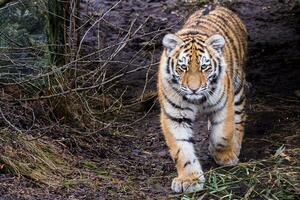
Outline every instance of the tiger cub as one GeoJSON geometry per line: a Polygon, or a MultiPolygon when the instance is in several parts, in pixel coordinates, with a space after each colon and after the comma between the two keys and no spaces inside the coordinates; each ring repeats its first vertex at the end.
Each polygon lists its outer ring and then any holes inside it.
{"type": "Polygon", "coordinates": [[[245,82],[245,74],[244,69],[247,44],[247,32],[244,24],[236,14],[224,7],[217,6],[205,8],[196,12],[187,20],[182,29],[175,34],[169,34],[165,35],[162,42],[164,47],[160,63],[158,77],[158,90],[161,109],[160,121],[164,136],[177,169],[178,177],[173,179],[171,188],[175,192],[191,192],[203,189],[205,180],[203,172],[194,150],[193,125],[196,121],[198,112],[205,113],[208,117],[210,135],[209,142],[209,152],[217,164],[229,166],[238,164],[246,117],[245,110],[245,94],[244,90],[245,82]]]}

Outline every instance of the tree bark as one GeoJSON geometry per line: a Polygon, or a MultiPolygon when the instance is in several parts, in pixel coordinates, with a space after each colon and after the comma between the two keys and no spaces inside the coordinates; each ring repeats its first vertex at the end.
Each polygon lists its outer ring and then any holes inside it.
{"type": "Polygon", "coordinates": [[[13,0],[0,0],[0,8],[3,7],[8,3],[12,1],[13,0]]]}
{"type": "Polygon", "coordinates": [[[65,60],[65,28],[65,21],[64,2],[59,0],[48,0],[48,11],[49,9],[48,16],[48,39],[49,43],[50,59],[51,64],[58,66],[64,65],[66,63],[65,60]]]}
{"type": "Polygon", "coordinates": [[[49,11],[48,18],[49,24],[48,29],[49,27],[48,34],[49,40],[50,60],[52,64],[58,65],[63,65],[69,62],[73,61],[76,55],[79,39],[79,34],[77,30],[79,21],[78,22],[79,16],[79,6],[80,0],[72,0],[68,1],[58,0],[48,0],[48,7],[49,11]]]}

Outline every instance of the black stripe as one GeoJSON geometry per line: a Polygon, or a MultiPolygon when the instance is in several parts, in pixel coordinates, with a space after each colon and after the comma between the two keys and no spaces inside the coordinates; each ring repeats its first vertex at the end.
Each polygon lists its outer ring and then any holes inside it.
{"type": "Polygon", "coordinates": [[[225,95],[225,90],[223,90],[223,92],[222,96],[218,101],[216,105],[220,104],[224,97],[225,97],[225,101],[224,101],[222,106],[215,110],[217,112],[223,110],[223,109],[226,105],[228,98],[226,94],[225,95]]]}
{"type": "Polygon", "coordinates": [[[184,41],[184,44],[180,47],[184,49],[191,47],[189,46],[191,46],[189,42],[189,39],[188,41],[184,41]]]}
{"type": "Polygon", "coordinates": [[[219,121],[215,121],[211,120],[211,124],[212,126],[215,125],[221,124],[224,120],[225,119],[223,119],[219,121]]]}
{"type": "Polygon", "coordinates": [[[188,161],[184,164],[184,168],[192,163],[189,161],[188,161]]]}
{"type": "Polygon", "coordinates": [[[216,68],[218,68],[218,74],[215,74],[215,78],[214,76],[211,82],[211,84],[215,84],[219,79],[222,69],[220,57],[219,59],[218,57],[216,62],[213,58],[213,62],[216,68]]]}
{"type": "Polygon", "coordinates": [[[177,95],[181,96],[181,92],[176,88],[172,86],[172,88],[177,94],[177,95]]]}
{"type": "MultiPolygon", "coordinates": [[[[234,94],[235,95],[236,95],[240,92],[243,87],[244,84],[242,78],[241,81],[237,86],[238,87],[233,89],[235,89],[234,94]]],[[[234,77],[234,82],[237,82],[238,77],[237,76],[239,75],[236,75],[235,79],[234,77]]]]}
{"type": "MultiPolygon", "coordinates": [[[[227,36],[230,41],[232,44],[233,49],[238,57],[238,60],[241,56],[242,50],[240,51],[236,48],[239,48],[241,46],[242,42],[239,34],[238,31],[235,26],[240,26],[237,24],[235,24],[235,22],[234,18],[230,18],[233,20],[228,20],[221,16],[216,14],[217,15],[213,15],[221,20],[221,23],[223,22],[226,26],[224,26],[222,27],[222,24],[216,22],[215,22],[220,28],[220,29],[224,30],[224,32],[224,33],[228,33],[228,30],[225,30],[223,28],[228,29],[233,33],[238,43],[238,47],[236,47],[234,43],[233,38],[229,38],[227,34],[227,36]],[[229,23],[231,22],[233,24],[233,28],[229,23]]],[[[231,17],[229,14],[228,17],[231,17]]],[[[242,28],[239,29],[242,30],[242,28]]]]}
{"type": "MultiPolygon", "coordinates": [[[[240,29],[240,31],[244,33],[245,34],[246,34],[244,30],[243,26],[241,26],[241,23],[237,21],[237,17],[233,17],[235,16],[230,14],[233,12],[230,12],[230,13],[226,10],[221,8],[221,10],[222,10],[227,13],[229,13],[228,18],[230,18],[230,21],[233,22],[234,27],[238,26],[240,29]]],[[[219,17],[221,17],[220,15],[219,17]]]]}
{"type": "Polygon", "coordinates": [[[176,104],[169,99],[163,91],[163,95],[166,100],[172,107],[182,110],[188,110],[193,112],[193,109],[192,109],[188,107],[182,107],[176,104]]]}
{"type": "Polygon", "coordinates": [[[211,92],[214,93],[215,89],[216,89],[215,84],[213,87],[212,85],[211,92]]]}
{"type": "Polygon", "coordinates": [[[217,82],[218,78],[217,74],[215,72],[209,77],[210,81],[211,84],[215,84],[217,82]]]}
{"type": "Polygon", "coordinates": [[[182,124],[180,123],[185,123],[189,125],[190,126],[192,126],[193,121],[191,119],[183,117],[181,118],[174,117],[167,113],[165,109],[163,109],[164,112],[168,119],[171,119],[169,120],[182,124]]]}
{"type": "Polygon", "coordinates": [[[178,84],[178,80],[176,78],[174,74],[171,79],[171,83],[176,84],[178,84]]]}
{"type": "Polygon", "coordinates": [[[195,43],[202,47],[204,46],[205,42],[202,38],[196,37],[198,38],[194,38],[196,39],[195,43]]]}
{"type": "Polygon", "coordinates": [[[244,119],[243,121],[235,122],[235,124],[240,124],[245,123],[244,119]]]}
{"type": "MultiPolygon", "coordinates": [[[[225,89],[223,88],[221,96],[215,104],[209,106],[213,107],[219,104],[220,104],[220,103],[223,99],[226,94],[225,93],[225,89]]],[[[226,104],[227,100],[227,95],[226,97],[226,101],[225,99],[224,106],[226,104]]]]}
{"type": "Polygon", "coordinates": [[[217,58],[218,72],[218,74],[221,74],[222,67],[221,64],[222,63],[220,58],[217,58]]]}
{"type": "Polygon", "coordinates": [[[217,108],[217,109],[212,112],[215,113],[222,111],[225,107],[227,103],[228,97],[226,96],[224,97],[226,98],[222,106],[217,108]]]}
{"type": "Polygon", "coordinates": [[[202,104],[203,103],[207,100],[206,96],[204,96],[200,99],[195,101],[199,104],[202,104]]]}
{"type": "Polygon", "coordinates": [[[236,110],[235,109],[235,114],[239,115],[244,113],[244,109],[240,111],[236,110]]]}
{"type": "Polygon", "coordinates": [[[221,106],[222,107],[219,107],[211,112],[210,116],[216,114],[218,112],[219,112],[224,109],[227,103],[228,99],[228,95],[230,87],[229,86],[229,81],[230,81],[228,77],[227,78],[227,94],[226,94],[224,86],[223,89],[221,97],[220,97],[216,103],[217,104],[212,104],[214,105],[210,106],[211,108],[215,106],[216,106],[221,103],[221,102],[224,98],[225,95],[225,99],[226,98],[221,106]]]}
{"type": "Polygon", "coordinates": [[[178,149],[178,150],[174,158],[175,164],[177,164],[178,158],[179,152],[180,154],[181,149],[178,149]]]}
{"type": "MultiPolygon", "coordinates": [[[[213,27],[218,30],[220,30],[224,33],[222,33],[225,39],[226,40],[224,41],[229,40],[229,44],[232,48],[237,57],[237,58],[232,61],[235,62],[237,60],[239,60],[241,52],[238,50],[234,42],[234,38],[232,38],[228,36],[228,32],[231,31],[234,35],[237,40],[238,43],[240,43],[239,38],[236,33],[236,31],[232,29],[232,27],[227,24],[227,26],[224,26],[217,21],[212,21],[212,19],[207,17],[206,22],[210,22],[210,26],[213,27]]],[[[223,18],[219,16],[215,15],[212,16],[215,16],[221,19],[220,23],[221,22],[222,24],[222,20],[226,25],[226,20],[223,18]]],[[[238,44],[237,44],[238,46],[240,45],[238,44]]],[[[238,61],[237,62],[238,64],[238,61]]]]}
{"type": "Polygon", "coordinates": [[[192,138],[188,138],[190,139],[176,139],[177,141],[186,142],[190,143],[195,144],[195,140],[192,138]]]}
{"type": "MultiPolygon", "coordinates": [[[[205,51],[204,50],[200,48],[197,48],[195,49],[201,53],[205,53],[205,51]]],[[[195,43],[198,45],[201,45],[197,43],[195,43]]]]}
{"type": "Polygon", "coordinates": [[[184,53],[186,53],[190,51],[190,49],[188,48],[184,50],[184,53]]]}
{"type": "Polygon", "coordinates": [[[172,58],[170,64],[173,71],[174,71],[174,60],[172,58]]]}
{"type": "Polygon", "coordinates": [[[216,70],[218,66],[215,60],[214,59],[210,59],[212,60],[212,63],[211,63],[214,68],[214,69],[213,73],[207,78],[211,79],[212,82],[216,77],[217,75],[216,70]]]}
{"type": "Polygon", "coordinates": [[[198,31],[190,30],[189,31],[184,33],[186,35],[196,35],[200,34],[198,31]]]}
{"type": "Polygon", "coordinates": [[[167,61],[167,66],[166,73],[169,74],[170,74],[170,67],[169,69],[170,65],[169,67],[170,63],[170,58],[171,60],[170,56],[167,61]]]}
{"type": "Polygon", "coordinates": [[[241,91],[242,87],[242,83],[238,84],[238,86],[239,87],[235,88],[234,95],[236,95],[241,91]]]}
{"type": "MultiPolygon", "coordinates": [[[[184,35],[199,35],[207,37],[210,35],[207,34],[202,32],[190,30],[191,31],[181,34],[184,35]]],[[[193,28],[199,28],[200,30],[200,26],[191,26],[187,28],[195,29],[193,28]]],[[[204,28],[206,27],[201,26],[204,28]]]]}
{"type": "Polygon", "coordinates": [[[233,103],[235,104],[233,105],[237,106],[241,105],[244,101],[245,99],[245,95],[242,95],[238,101],[233,103]]]}
{"type": "Polygon", "coordinates": [[[186,97],[187,96],[183,96],[183,100],[190,102],[189,101],[186,97]]]}
{"type": "MultiPolygon", "coordinates": [[[[221,111],[225,108],[226,105],[228,100],[228,96],[225,96],[225,98],[226,98],[224,102],[221,106],[222,107],[219,107],[216,109],[212,111],[211,112],[209,116],[211,117],[213,115],[221,111]]],[[[221,101],[223,97],[222,96],[219,100],[221,101]]],[[[215,106],[217,105],[216,103],[215,106]]]]}
{"type": "Polygon", "coordinates": [[[205,41],[198,37],[197,39],[196,37],[195,43],[199,46],[198,50],[200,47],[203,49],[203,53],[204,51],[203,46],[205,46],[205,41]]]}

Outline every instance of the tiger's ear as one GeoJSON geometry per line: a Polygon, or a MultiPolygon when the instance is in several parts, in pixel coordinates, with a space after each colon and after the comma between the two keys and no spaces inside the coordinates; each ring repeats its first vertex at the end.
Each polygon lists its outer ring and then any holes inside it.
{"type": "Polygon", "coordinates": [[[169,56],[169,58],[172,54],[172,52],[176,47],[177,46],[183,43],[183,42],[179,37],[174,34],[169,34],[165,35],[162,42],[164,47],[166,48],[167,56],[169,56]]]}
{"type": "Polygon", "coordinates": [[[225,41],[224,37],[218,34],[214,34],[216,35],[213,35],[206,40],[205,43],[209,46],[210,46],[218,52],[221,53],[222,51],[223,46],[225,45],[225,41]]]}

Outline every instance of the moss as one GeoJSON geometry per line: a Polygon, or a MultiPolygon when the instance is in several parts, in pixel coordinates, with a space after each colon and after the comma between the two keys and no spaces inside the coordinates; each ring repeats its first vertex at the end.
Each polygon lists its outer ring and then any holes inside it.
{"type": "Polygon", "coordinates": [[[96,170],[97,168],[96,164],[94,162],[86,160],[86,161],[83,162],[84,167],[89,169],[92,170],[96,170]]]}

